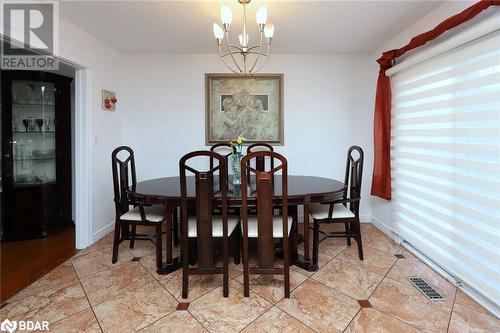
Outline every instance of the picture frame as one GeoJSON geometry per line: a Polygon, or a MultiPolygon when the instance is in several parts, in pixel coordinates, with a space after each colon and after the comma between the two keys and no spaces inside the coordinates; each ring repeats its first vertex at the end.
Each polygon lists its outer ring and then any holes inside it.
{"type": "Polygon", "coordinates": [[[256,74],[247,76],[228,73],[206,73],[205,78],[205,94],[206,98],[205,115],[205,128],[206,146],[235,139],[239,135],[244,136],[246,145],[258,142],[264,142],[275,145],[284,145],[284,106],[283,102],[284,82],[284,75],[271,73],[256,74]]]}

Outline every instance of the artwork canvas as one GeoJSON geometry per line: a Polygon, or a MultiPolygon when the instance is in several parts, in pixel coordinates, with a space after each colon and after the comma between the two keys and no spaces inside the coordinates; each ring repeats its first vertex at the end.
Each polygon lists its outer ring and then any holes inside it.
{"type": "Polygon", "coordinates": [[[283,144],[283,74],[261,74],[249,76],[244,76],[228,74],[206,74],[206,144],[208,145],[233,139],[240,135],[244,137],[246,143],[263,142],[274,144],[283,144]]]}

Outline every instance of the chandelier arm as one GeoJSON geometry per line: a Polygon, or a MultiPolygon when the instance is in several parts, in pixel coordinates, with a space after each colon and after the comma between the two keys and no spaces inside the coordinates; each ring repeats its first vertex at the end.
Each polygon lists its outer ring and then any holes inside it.
{"type": "MultiPolygon", "coordinates": [[[[240,74],[239,73],[229,66],[226,62],[224,58],[225,56],[222,55],[222,47],[220,44],[218,48],[219,50],[219,55],[224,65],[232,72],[236,74],[240,74]]],[[[226,55],[228,55],[227,53],[226,55]]]]}
{"type": "Polygon", "coordinates": [[[226,31],[226,43],[231,56],[233,62],[236,66],[241,74],[242,72],[242,71],[240,67],[236,61],[232,52],[231,51],[231,46],[229,42],[229,31],[226,31]]]}
{"type": "MultiPolygon", "coordinates": [[[[257,64],[259,59],[260,59],[262,47],[263,41],[263,31],[261,31],[260,36],[260,41],[259,50],[257,54],[257,56],[254,63],[249,72],[250,73],[254,72],[253,71],[253,70],[257,64]]],[[[256,48],[257,47],[253,47],[247,50],[249,51],[254,48],[256,48]]]]}
{"type": "Polygon", "coordinates": [[[256,70],[256,72],[260,71],[267,63],[270,56],[270,44],[268,44],[267,51],[267,55],[265,56],[265,60],[261,66],[256,70]]]}

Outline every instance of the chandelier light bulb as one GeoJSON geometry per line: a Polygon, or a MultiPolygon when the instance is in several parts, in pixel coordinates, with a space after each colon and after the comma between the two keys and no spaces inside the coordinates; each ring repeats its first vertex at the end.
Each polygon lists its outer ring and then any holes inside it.
{"type": "Polygon", "coordinates": [[[222,23],[226,25],[230,25],[232,22],[233,15],[231,9],[227,6],[222,6],[220,11],[222,23]]]}
{"type": "Polygon", "coordinates": [[[214,23],[213,26],[213,32],[216,39],[223,39],[224,35],[224,31],[218,24],[214,23]]]}
{"type": "Polygon", "coordinates": [[[267,20],[268,13],[267,12],[267,8],[264,6],[263,6],[259,8],[256,15],[256,20],[258,25],[265,24],[267,20]]]}
{"type": "Polygon", "coordinates": [[[246,35],[240,34],[239,37],[240,44],[242,47],[246,47],[248,45],[249,41],[249,36],[247,33],[246,35]],[[245,36],[247,37],[244,37],[245,36]]]}
{"type": "Polygon", "coordinates": [[[264,34],[266,38],[272,38],[274,36],[274,32],[275,28],[273,24],[266,24],[264,30],[264,34]]]}

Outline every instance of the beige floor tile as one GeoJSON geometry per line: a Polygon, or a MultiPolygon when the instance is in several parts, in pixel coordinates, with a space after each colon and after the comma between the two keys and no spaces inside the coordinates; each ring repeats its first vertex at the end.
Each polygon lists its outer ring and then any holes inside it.
{"type": "Polygon", "coordinates": [[[409,277],[414,276],[418,276],[422,278],[434,287],[437,291],[450,300],[453,300],[455,296],[456,288],[448,281],[419,260],[411,259],[399,259],[391,269],[386,277],[412,286],[411,282],[409,281],[409,277]]]}
{"type": "Polygon", "coordinates": [[[91,309],[87,309],[72,315],[53,324],[49,325],[49,331],[52,333],[100,333],[101,330],[92,310],[91,309]]]}
{"type": "Polygon", "coordinates": [[[450,323],[449,330],[450,333],[460,333],[473,332],[475,333],[500,332],[500,320],[499,320],[492,316],[475,310],[469,307],[455,303],[450,323]]]}
{"type": "Polygon", "coordinates": [[[137,289],[141,286],[154,279],[140,263],[136,262],[129,262],[124,264],[105,270],[88,277],[81,280],[82,285],[91,304],[93,306],[113,298],[125,292],[133,291],[137,289]]]}
{"type": "Polygon", "coordinates": [[[362,237],[363,245],[369,247],[392,254],[398,253],[402,253],[404,251],[403,247],[397,244],[391,239],[381,231],[375,227],[371,227],[366,233],[362,233],[362,237]]]}
{"type": "Polygon", "coordinates": [[[457,303],[468,307],[483,313],[490,315],[492,315],[490,312],[475,301],[464,293],[464,292],[458,289],[457,290],[457,291],[455,299],[455,303],[457,303]]]}
{"type": "Polygon", "coordinates": [[[135,331],[145,327],[169,313],[175,310],[178,303],[157,281],[151,281],[133,291],[125,292],[119,296],[93,307],[94,311],[101,326],[105,332],[115,332],[122,333],[135,331]]]}
{"type": "MultiPolygon", "coordinates": [[[[256,293],[264,298],[270,302],[274,304],[280,300],[284,297],[284,282],[283,275],[266,275],[250,275],[250,290],[256,293]]],[[[307,277],[295,271],[290,270],[290,290],[292,290],[305,281],[307,277]]],[[[235,280],[242,284],[244,279],[243,275],[241,275],[235,280]]]]}
{"type": "Polygon", "coordinates": [[[273,307],[253,322],[242,331],[242,333],[285,333],[314,332],[314,331],[296,319],[286,313],[275,307],[273,307]]]}
{"type": "Polygon", "coordinates": [[[179,270],[159,278],[159,280],[164,287],[180,302],[191,302],[203,295],[213,290],[222,285],[223,281],[223,277],[222,274],[212,275],[190,275],[189,278],[188,299],[182,299],[182,269],[179,270]]]}
{"type": "Polygon", "coordinates": [[[229,297],[224,298],[222,294],[222,286],[216,289],[192,302],[189,307],[189,312],[211,332],[236,332],[241,330],[273,305],[256,294],[251,292],[249,297],[243,297],[243,286],[235,281],[230,281],[230,288],[229,297]]]}
{"type": "Polygon", "coordinates": [[[165,332],[172,333],[202,333],[207,332],[201,324],[187,311],[175,311],[146,327],[139,332],[144,333],[161,333],[165,332]]]}
{"type": "Polygon", "coordinates": [[[20,292],[12,297],[9,301],[11,302],[45,291],[55,288],[60,288],[76,282],[78,279],[70,259],[42,277],[38,280],[20,292]]]}
{"type": "Polygon", "coordinates": [[[381,251],[365,246],[363,248],[363,260],[359,259],[357,247],[353,246],[347,248],[335,258],[338,259],[366,270],[384,276],[389,270],[397,260],[395,256],[389,253],[381,251]]]}
{"type": "Polygon", "coordinates": [[[418,290],[414,287],[404,283],[386,278],[382,282],[377,288],[369,300],[373,307],[406,323],[421,330],[436,332],[446,332],[451,312],[452,304],[452,300],[442,301],[430,301],[418,290]]]}
{"type": "MultiPolygon", "coordinates": [[[[340,238],[328,238],[320,242],[318,250],[319,253],[325,255],[331,259],[336,256],[341,252],[348,247],[346,239],[340,238]]],[[[304,243],[300,243],[297,248],[300,253],[304,253],[304,243]]],[[[311,257],[312,255],[313,240],[311,236],[309,245],[311,257]]],[[[352,246],[357,247],[356,241],[352,240],[352,246]]]]}
{"type": "Polygon", "coordinates": [[[355,299],[367,299],[382,280],[383,276],[370,272],[358,267],[337,259],[334,259],[314,274],[311,278],[317,281],[335,289],[355,299]]]}
{"type": "Polygon", "coordinates": [[[112,247],[110,246],[106,247],[93,251],[88,252],[84,254],[78,255],[71,259],[74,267],[77,273],[79,278],[83,278],[94,274],[101,271],[130,261],[133,257],[127,249],[122,244],[119,249],[119,255],[117,264],[112,264],[112,247]]]}
{"type": "Polygon", "coordinates": [[[392,317],[372,308],[363,308],[357,315],[345,331],[345,333],[404,333],[418,333],[420,331],[392,317]]]}
{"type": "Polygon", "coordinates": [[[284,311],[318,332],[341,332],[344,330],[360,308],[357,301],[341,293],[318,282],[307,280],[294,290],[291,294],[291,298],[281,300],[277,305],[280,309],[284,311]]]}
{"type": "Polygon", "coordinates": [[[90,307],[90,306],[81,287],[79,281],[67,286],[63,286],[59,288],[55,288],[33,295],[27,297],[15,302],[8,304],[0,310],[0,318],[7,318],[11,320],[27,320],[38,321],[42,320],[49,321],[49,324],[53,323],[80,311],[90,307]]]}

